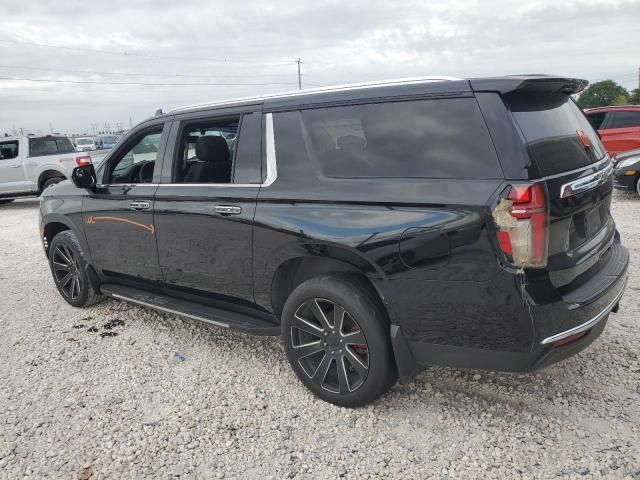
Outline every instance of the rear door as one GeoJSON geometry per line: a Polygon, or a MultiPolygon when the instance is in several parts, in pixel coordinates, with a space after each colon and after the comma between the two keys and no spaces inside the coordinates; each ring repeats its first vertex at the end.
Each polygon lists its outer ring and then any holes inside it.
{"type": "Polygon", "coordinates": [[[611,119],[607,121],[607,125],[603,131],[603,139],[608,151],[611,155],[630,150],[640,148],[640,110],[617,110],[610,112],[611,119]]]}
{"type": "Polygon", "coordinates": [[[124,280],[128,279],[161,282],[162,277],[158,262],[153,207],[154,197],[160,177],[161,163],[171,122],[157,121],[132,132],[108,159],[97,188],[83,199],[83,216],[86,236],[95,265],[102,270],[105,275],[124,280]]]}
{"type": "Polygon", "coordinates": [[[253,301],[252,249],[253,241],[253,223],[260,182],[262,113],[259,105],[237,110],[185,115],[175,121],[170,162],[166,162],[156,198],[155,209],[159,263],[167,286],[180,287],[220,295],[223,300],[233,301],[237,299],[253,301]]]}
{"type": "MultiPolygon", "coordinates": [[[[526,146],[530,163],[527,167],[528,179],[544,183],[549,197],[549,229],[547,269],[551,272],[551,279],[556,287],[566,286],[593,266],[612,244],[616,230],[610,211],[612,191],[612,170],[609,158],[596,133],[582,111],[568,95],[526,92],[507,95],[503,98],[526,146]]],[[[581,277],[582,282],[595,270],[581,277]]]]}
{"type": "Polygon", "coordinates": [[[6,141],[0,141],[0,194],[21,193],[29,191],[25,176],[25,172],[23,167],[20,148],[20,141],[17,139],[6,141]]]}

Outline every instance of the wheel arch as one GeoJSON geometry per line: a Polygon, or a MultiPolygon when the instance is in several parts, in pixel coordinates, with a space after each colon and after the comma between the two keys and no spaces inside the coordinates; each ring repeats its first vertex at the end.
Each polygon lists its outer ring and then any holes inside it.
{"type": "Polygon", "coordinates": [[[55,214],[50,214],[42,218],[41,225],[41,237],[47,257],[49,253],[48,249],[51,244],[51,242],[56,235],[64,231],[72,231],[82,246],[84,252],[87,257],[90,253],[84,234],[77,225],[64,216],[55,214]]]}
{"type": "Polygon", "coordinates": [[[294,257],[282,262],[275,271],[271,284],[271,305],[274,314],[278,320],[282,313],[283,306],[291,292],[299,285],[308,279],[328,274],[347,275],[356,280],[371,292],[373,298],[378,301],[388,317],[388,312],[385,305],[385,297],[376,284],[360,267],[343,260],[329,257],[308,255],[294,257]]]}
{"type": "Polygon", "coordinates": [[[67,178],[66,174],[60,170],[56,169],[49,167],[43,171],[39,174],[37,183],[38,191],[41,193],[44,182],[50,178],[54,178],[61,177],[66,180],[67,178]]]}

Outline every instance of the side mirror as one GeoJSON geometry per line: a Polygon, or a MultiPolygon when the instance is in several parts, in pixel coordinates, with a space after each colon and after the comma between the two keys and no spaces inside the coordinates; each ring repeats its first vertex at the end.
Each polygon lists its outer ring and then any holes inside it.
{"type": "Polygon", "coordinates": [[[74,184],[79,188],[88,189],[92,189],[96,187],[97,182],[95,170],[93,164],[86,165],[77,167],[73,170],[71,178],[74,184]]]}

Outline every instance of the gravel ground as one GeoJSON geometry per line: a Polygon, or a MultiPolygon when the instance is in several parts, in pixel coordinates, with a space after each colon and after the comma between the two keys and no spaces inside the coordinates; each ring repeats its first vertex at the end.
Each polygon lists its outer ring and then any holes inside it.
{"type": "Polygon", "coordinates": [[[411,385],[397,385],[375,405],[352,411],[317,401],[292,375],[278,340],[245,336],[110,300],[84,311],[69,307],[56,291],[38,240],[37,200],[22,200],[0,208],[0,478],[326,478],[640,478],[640,371],[638,315],[640,236],[640,198],[616,193],[612,209],[633,262],[627,294],[600,339],[580,355],[534,374],[519,375],[437,368],[426,370],[411,385]]]}

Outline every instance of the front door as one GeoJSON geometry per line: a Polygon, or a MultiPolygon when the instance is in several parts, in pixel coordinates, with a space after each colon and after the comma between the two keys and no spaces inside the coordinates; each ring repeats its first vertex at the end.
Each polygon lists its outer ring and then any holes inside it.
{"type": "Polygon", "coordinates": [[[162,277],[158,262],[153,206],[155,193],[158,187],[162,157],[170,124],[158,123],[129,135],[108,160],[105,166],[102,180],[94,191],[83,199],[83,218],[86,236],[94,263],[105,275],[125,279],[161,282],[162,277]]]}
{"type": "Polygon", "coordinates": [[[217,294],[224,300],[253,300],[252,258],[253,222],[260,182],[261,112],[245,112],[204,118],[186,119],[176,123],[177,133],[170,170],[157,190],[155,208],[159,262],[167,286],[175,286],[217,294]]]}
{"type": "Polygon", "coordinates": [[[0,195],[12,193],[23,193],[29,190],[27,186],[19,149],[19,139],[7,141],[0,141],[0,195]]]}

